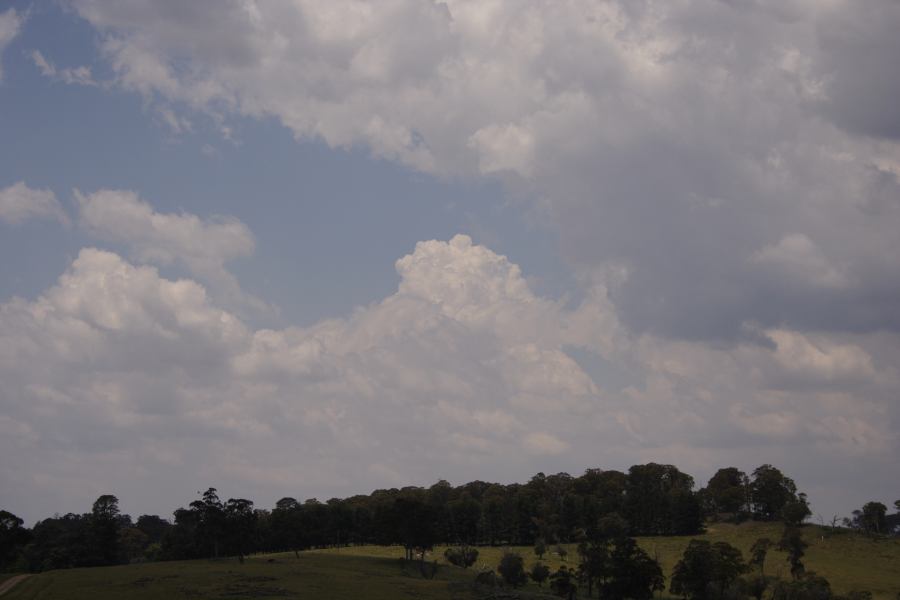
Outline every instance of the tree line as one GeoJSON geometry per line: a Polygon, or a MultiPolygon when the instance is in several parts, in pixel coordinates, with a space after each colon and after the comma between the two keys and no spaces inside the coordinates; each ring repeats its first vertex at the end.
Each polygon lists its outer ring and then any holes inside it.
{"type": "MultiPolygon", "coordinates": [[[[249,553],[301,550],[355,544],[400,545],[411,559],[416,552],[440,544],[474,547],[482,545],[542,546],[581,542],[597,531],[598,523],[618,522],[617,536],[686,535],[701,533],[706,519],[777,520],[799,525],[810,515],[806,495],[798,492],[794,481],[772,465],[762,465],[748,475],[733,467],[720,469],[702,489],[696,490],[693,478],[671,465],[651,463],[633,466],[627,471],[589,469],[579,476],[537,473],[526,484],[502,484],[474,481],[455,487],[442,480],[431,486],[382,489],[363,495],[321,502],[313,498],[302,502],[290,497],[280,499],[271,510],[255,508],[252,501],[240,498],[220,499],[215,488],[209,488],[186,506],[175,510],[172,522],[155,515],[142,515],[135,520],[120,512],[116,496],[103,494],[88,513],[59,515],[39,521],[29,530],[16,515],[0,510],[0,570],[37,570],[117,564],[147,560],[171,560],[236,556],[241,559],[249,553]]],[[[888,531],[893,514],[879,517],[878,506],[858,515],[857,522],[881,532],[888,531]]]]}

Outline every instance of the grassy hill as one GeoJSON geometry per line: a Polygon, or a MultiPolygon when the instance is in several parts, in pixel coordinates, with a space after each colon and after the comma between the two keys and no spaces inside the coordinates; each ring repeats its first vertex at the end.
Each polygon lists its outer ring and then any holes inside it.
{"type": "MultiPolygon", "coordinates": [[[[407,567],[399,560],[403,549],[396,547],[363,546],[301,553],[299,559],[289,554],[251,557],[242,565],[235,560],[170,562],[49,572],[27,579],[2,600],[99,600],[124,598],[177,600],[182,599],[317,598],[342,599],[460,599],[473,597],[467,584],[475,573],[448,566],[442,569],[434,580],[424,580],[416,569],[407,567]]],[[[807,568],[826,576],[837,593],[861,588],[871,591],[877,600],[895,600],[900,588],[900,540],[874,540],[848,533],[828,536],[821,528],[810,526],[805,529],[805,536],[810,545],[805,561],[807,568]]],[[[751,544],[760,536],[778,540],[781,529],[778,525],[748,523],[739,526],[722,524],[712,525],[703,537],[712,541],[726,541],[740,548],[747,555],[751,544]]],[[[641,545],[661,562],[667,577],[691,537],[675,538],[639,538],[641,545]]],[[[495,567],[506,548],[480,548],[478,566],[495,567]]],[[[768,574],[788,573],[783,553],[771,552],[765,565],[768,574]]],[[[523,554],[527,566],[537,560],[531,548],[511,548],[523,554]]],[[[563,563],[557,555],[550,553],[543,560],[553,568],[563,563]]],[[[574,546],[569,546],[568,565],[573,566],[578,562],[574,546]]],[[[443,562],[443,548],[437,548],[431,557],[443,562]]],[[[539,593],[538,587],[531,585],[522,597],[539,593]]]]}

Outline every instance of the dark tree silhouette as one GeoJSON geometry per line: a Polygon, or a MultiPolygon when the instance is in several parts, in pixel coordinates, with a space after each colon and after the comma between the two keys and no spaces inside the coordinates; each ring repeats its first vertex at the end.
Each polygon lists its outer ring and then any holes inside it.
{"type": "Polygon", "coordinates": [[[31,534],[29,530],[23,527],[24,521],[12,513],[4,510],[0,510],[0,571],[9,568],[17,559],[21,551],[25,545],[31,538],[31,534]]]}
{"type": "Polygon", "coordinates": [[[797,488],[793,480],[787,477],[778,469],[768,464],[765,464],[754,470],[750,487],[751,499],[754,515],[759,520],[774,520],[781,517],[782,509],[790,502],[797,500],[796,492],[797,488]]]}
{"type": "Polygon", "coordinates": [[[707,600],[711,598],[723,598],[727,589],[747,568],[739,550],[724,542],[711,543],[707,541],[694,539],[690,541],[682,557],[673,570],[670,591],[674,594],[695,600],[707,600]]]}
{"type": "Polygon", "coordinates": [[[120,513],[117,496],[111,495],[102,495],[93,504],[90,519],[90,533],[91,563],[99,565],[111,565],[119,562],[118,534],[119,528],[119,517],[120,513]]]}
{"type": "Polygon", "coordinates": [[[527,577],[524,568],[524,563],[522,558],[519,554],[513,553],[506,553],[502,557],[497,569],[505,583],[513,587],[518,587],[527,583],[527,577]]]}

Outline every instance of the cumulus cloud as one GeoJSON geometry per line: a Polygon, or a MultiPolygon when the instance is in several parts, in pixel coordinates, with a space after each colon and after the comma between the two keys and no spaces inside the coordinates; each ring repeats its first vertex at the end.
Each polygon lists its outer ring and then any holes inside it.
{"type": "Polygon", "coordinates": [[[69,225],[69,218],[52,190],[46,189],[34,189],[27,186],[24,182],[21,181],[0,190],[0,219],[10,224],[16,225],[31,219],[55,219],[65,225],[69,225]]]}
{"type": "Polygon", "coordinates": [[[99,33],[100,51],[120,88],[141,94],[173,131],[187,134],[204,114],[226,127],[230,118],[276,118],[298,138],[318,139],[335,148],[367,147],[372,154],[439,177],[501,178],[516,199],[561,239],[561,250],[581,284],[576,305],[535,295],[515,263],[463,237],[422,243],[395,264],[401,281],[396,293],[350,315],[304,328],[254,331],[219,303],[239,290],[223,265],[252,251],[252,236],[238,223],[159,213],[128,191],[79,195],[80,220],[95,236],[128,245],[135,262],[182,265],[202,283],[166,281],[151,269],[99,251],[84,252],[58,285],[33,302],[13,301],[2,308],[4,391],[3,450],[48,460],[5,467],[4,478],[28,488],[32,469],[45,489],[102,481],[143,457],[144,484],[167,473],[195,491],[195,473],[238,485],[251,480],[275,495],[306,485],[339,493],[383,485],[509,473],[521,479],[540,469],[628,465],[641,459],[674,462],[699,476],[725,465],[771,462],[808,477],[827,503],[861,502],[849,485],[835,488],[832,467],[858,474],[871,494],[885,489],[880,473],[895,471],[900,313],[900,150],[897,145],[895,2],[876,0],[864,11],[849,1],[511,2],[394,0],[376,5],[349,0],[243,4],[84,0],[74,7],[99,33]]]}
{"type": "Polygon", "coordinates": [[[534,294],[516,264],[460,234],[447,242],[425,241],[395,263],[401,280],[396,293],[340,319],[323,321],[306,328],[254,329],[218,306],[196,281],[164,279],[154,267],[133,265],[112,252],[85,248],[55,285],[34,300],[15,299],[0,306],[1,452],[22,458],[0,466],[7,501],[45,512],[59,511],[58,493],[87,505],[100,490],[114,489],[128,506],[151,510],[171,505],[173,490],[183,490],[185,502],[203,484],[243,493],[252,488],[264,505],[284,495],[350,494],[390,484],[430,483],[440,477],[461,481],[499,473],[521,480],[536,471],[601,466],[622,468],[640,460],[672,460],[700,477],[727,463],[752,468],[741,455],[751,447],[756,461],[771,460],[791,471],[811,461],[852,452],[868,465],[889,464],[897,444],[879,396],[900,390],[896,371],[871,358],[871,340],[810,339],[792,331],[769,331],[775,347],[748,344],[717,352],[702,344],[623,335],[601,285],[575,308],[534,294]],[[566,348],[583,348],[589,356],[634,372],[627,385],[617,386],[593,376],[566,348]],[[582,326],[585,314],[595,315],[587,335],[582,326]],[[692,452],[685,452],[684,439],[692,439],[692,452]]]}
{"type": "Polygon", "coordinates": [[[80,14],[102,33],[101,49],[120,86],[182,113],[209,113],[221,122],[235,115],[277,118],[299,138],[318,138],[335,147],[366,146],[375,155],[433,174],[462,177],[502,177],[560,234],[569,263],[581,271],[626,266],[629,276],[612,297],[627,328],[680,339],[736,340],[749,325],[835,331],[900,330],[900,288],[884,282],[899,281],[900,150],[896,144],[896,2],[879,0],[862,12],[853,2],[623,2],[481,2],[463,0],[435,3],[401,0],[375,6],[350,0],[222,7],[217,3],[192,2],[190,8],[138,1],[90,0],[76,4],[80,14]],[[761,269],[757,258],[774,264],[776,253],[783,268],[761,269]],[[783,284],[798,267],[808,275],[783,284]],[[841,308],[850,301],[859,307],[851,314],[841,308]],[[846,286],[848,272],[854,274],[852,292],[846,286]]]}
{"type": "Polygon", "coordinates": [[[91,235],[100,239],[126,244],[139,261],[160,265],[180,264],[211,287],[228,306],[267,310],[265,303],[241,290],[237,280],[225,267],[226,262],[252,254],[255,246],[253,235],[243,223],[234,218],[220,217],[204,220],[190,213],[158,213],[134,192],[125,190],[102,190],[86,195],[76,190],[75,195],[79,213],[79,224],[91,235]]]}
{"type": "Polygon", "coordinates": [[[19,33],[25,17],[18,14],[15,9],[10,8],[0,14],[0,82],[3,78],[2,56],[5,49],[9,44],[19,33]]]}

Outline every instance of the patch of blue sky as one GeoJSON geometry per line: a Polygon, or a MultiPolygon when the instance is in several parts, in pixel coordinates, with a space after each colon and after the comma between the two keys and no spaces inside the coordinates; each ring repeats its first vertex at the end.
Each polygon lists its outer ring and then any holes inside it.
{"type": "MultiPolygon", "coordinates": [[[[259,317],[261,325],[309,325],[323,318],[345,316],[355,307],[377,301],[396,290],[395,260],[412,251],[417,240],[446,239],[463,232],[519,264],[538,292],[555,298],[571,287],[571,277],[559,257],[556,238],[527,219],[520,204],[506,198],[499,182],[444,181],[371,157],[365,149],[332,149],[317,140],[298,141],[275,119],[230,118],[232,140],[224,139],[218,125],[207,115],[181,111],[191,122],[191,130],[177,133],[165,124],[151,101],[121,89],[65,84],[42,75],[31,56],[35,49],[59,69],[89,66],[99,81],[112,79],[97,52],[97,34],[77,17],[54,4],[28,9],[28,19],[18,38],[7,49],[4,59],[5,80],[0,87],[0,188],[24,180],[29,187],[53,190],[70,215],[74,212],[73,188],[88,193],[103,188],[134,190],[158,212],[189,212],[200,216],[231,215],[246,223],[256,237],[255,255],[228,264],[246,290],[281,309],[279,319],[259,317]]],[[[34,221],[15,226],[3,224],[0,241],[0,301],[16,295],[32,298],[52,284],[81,247],[95,245],[128,255],[123,247],[87,238],[77,227],[66,229],[51,221],[34,221]]],[[[186,275],[176,269],[162,268],[165,276],[186,275]]]]}

